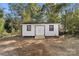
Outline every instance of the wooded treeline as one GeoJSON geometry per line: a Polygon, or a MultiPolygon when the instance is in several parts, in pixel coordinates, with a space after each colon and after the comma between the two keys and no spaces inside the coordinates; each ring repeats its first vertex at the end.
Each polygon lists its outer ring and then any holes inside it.
{"type": "Polygon", "coordinates": [[[4,9],[0,8],[0,36],[6,33],[10,33],[10,34],[14,33],[15,34],[20,33],[21,29],[20,28],[22,23],[47,23],[47,22],[51,23],[49,22],[54,23],[59,23],[64,26],[64,32],[68,32],[69,33],[74,34],[79,32],[79,6],[78,8],[79,4],[74,4],[60,3],[56,3],[58,4],[54,3],[56,4],[52,3],[41,4],[31,3],[26,4],[24,3],[10,3],[8,4],[9,10],[11,13],[9,13],[5,14],[4,9]]]}

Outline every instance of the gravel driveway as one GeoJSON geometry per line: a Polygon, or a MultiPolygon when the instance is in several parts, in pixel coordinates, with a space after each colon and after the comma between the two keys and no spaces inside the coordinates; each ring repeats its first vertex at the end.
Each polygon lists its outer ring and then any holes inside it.
{"type": "Polygon", "coordinates": [[[0,39],[0,56],[75,56],[79,55],[79,39],[75,37],[67,37],[69,38],[61,36],[59,37],[51,37],[44,39],[39,39],[39,40],[32,38],[18,37],[14,37],[8,38],[0,39]]]}

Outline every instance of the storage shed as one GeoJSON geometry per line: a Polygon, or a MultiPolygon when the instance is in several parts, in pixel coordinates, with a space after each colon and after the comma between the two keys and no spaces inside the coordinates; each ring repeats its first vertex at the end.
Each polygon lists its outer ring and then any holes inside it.
{"type": "Polygon", "coordinates": [[[44,36],[42,37],[49,36],[59,36],[59,24],[47,23],[49,24],[22,24],[22,36],[42,36],[40,37],[44,36]]]}

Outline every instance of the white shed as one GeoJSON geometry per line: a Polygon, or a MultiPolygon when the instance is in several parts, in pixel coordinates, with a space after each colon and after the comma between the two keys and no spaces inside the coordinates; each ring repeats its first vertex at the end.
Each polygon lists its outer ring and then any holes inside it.
{"type": "Polygon", "coordinates": [[[58,29],[59,25],[60,24],[47,23],[49,24],[22,24],[22,36],[45,36],[43,37],[48,36],[59,36],[59,27],[58,29]]]}

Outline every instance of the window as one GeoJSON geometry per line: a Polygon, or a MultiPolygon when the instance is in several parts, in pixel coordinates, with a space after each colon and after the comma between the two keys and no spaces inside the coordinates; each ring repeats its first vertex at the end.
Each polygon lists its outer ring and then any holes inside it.
{"type": "Polygon", "coordinates": [[[31,25],[27,25],[27,31],[31,31],[31,25]]]}
{"type": "Polygon", "coordinates": [[[49,31],[54,31],[54,25],[49,25],[49,31]]]}

